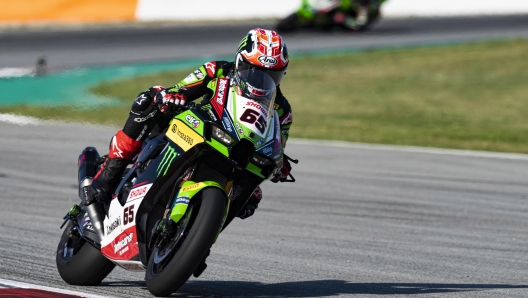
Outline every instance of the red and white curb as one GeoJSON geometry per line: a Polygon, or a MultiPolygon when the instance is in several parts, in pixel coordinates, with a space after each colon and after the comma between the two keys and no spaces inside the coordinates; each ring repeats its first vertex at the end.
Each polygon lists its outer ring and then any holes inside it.
{"type": "Polygon", "coordinates": [[[0,279],[0,298],[8,297],[45,298],[75,298],[79,297],[92,298],[107,298],[110,296],[102,296],[67,290],[43,286],[36,285],[32,284],[0,279]]]}

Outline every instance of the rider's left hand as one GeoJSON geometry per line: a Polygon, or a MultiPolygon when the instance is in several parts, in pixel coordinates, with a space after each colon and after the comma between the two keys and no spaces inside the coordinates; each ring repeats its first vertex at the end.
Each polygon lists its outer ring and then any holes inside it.
{"type": "Polygon", "coordinates": [[[259,204],[262,198],[262,191],[260,187],[258,186],[251,195],[243,209],[239,212],[237,216],[242,219],[245,219],[253,215],[259,204]]]}
{"type": "Polygon", "coordinates": [[[290,173],[292,168],[291,165],[287,159],[283,159],[283,166],[280,171],[276,174],[274,178],[270,180],[274,183],[281,182],[287,181],[286,180],[290,173]]]}

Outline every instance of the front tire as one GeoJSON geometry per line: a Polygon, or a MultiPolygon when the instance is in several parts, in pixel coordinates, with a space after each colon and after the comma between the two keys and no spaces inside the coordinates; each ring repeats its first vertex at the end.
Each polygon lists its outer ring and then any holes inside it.
{"type": "MultiPolygon", "coordinates": [[[[206,256],[217,235],[220,230],[227,202],[227,198],[222,190],[214,188],[207,188],[203,190],[201,199],[195,198],[191,201],[187,212],[197,212],[196,217],[192,216],[189,220],[190,225],[185,228],[188,232],[184,239],[178,240],[183,242],[179,248],[173,242],[169,250],[165,247],[155,247],[152,252],[147,265],[146,280],[147,289],[155,296],[167,296],[179,289],[190,277],[206,256]],[[176,252],[168,252],[166,251],[177,250],[176,252]],[[166,260],[163,258],[171,258],[166,260]]],[[[185,220],[182,217],[181,223],[185,220]]],[[[192,214],[185,214],[188,216],[192,214]]]]}
{"type": "Polygon", "coordinates": [[[70,238],[67,232],[68,228],[66,228],[63,233],[56,252],[56,265],[60,275],[64,281],[71,285],[88,286],[98,285],[114,268],[115,264],[110,261],[102,255],[100,251],[89,244],[83,238],[75,240],[70,238]]]}

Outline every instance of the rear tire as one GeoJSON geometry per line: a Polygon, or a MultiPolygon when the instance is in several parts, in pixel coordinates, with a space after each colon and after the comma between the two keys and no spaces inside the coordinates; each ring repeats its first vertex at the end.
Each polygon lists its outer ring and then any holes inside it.
{"type": "Polygon", "coordinates": [[[115,264],[110,261],[102,255],[100,251],[89,244],[85,240],[81,239],[74,240],[69,237],[67,232],[68,228],[66,228],[63,233],[56,252],[56,265],[60,275],[65,282],[72,285],[89,286],[98,285],[114,268],[115,264]]]}
{"type": "Polygon", "coordinates": [[[183,241],[179,249],[167,258],[171,258],[168,262],[165,267],[160,268],[154,261],[155,256],[164,248],[154,248],[148,262],[146,276],[146,285],[148,290],[155,296],[167,296],[179,289],[190,277],[206,256],[215,239],[220,229],[226,207],[227,199],[225,193],[220,189],[213,187],[202,191],[201,203],[198,210],[199,198],[195,198],[196,202],[191,201],[188,211],[198,212],[191,226],[187,228],[189,232],[183,241]]]}

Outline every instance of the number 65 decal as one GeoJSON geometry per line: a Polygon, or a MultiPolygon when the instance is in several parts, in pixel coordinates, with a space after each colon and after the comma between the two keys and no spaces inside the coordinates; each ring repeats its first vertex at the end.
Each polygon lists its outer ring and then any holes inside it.
{"type": "Polygon", "coordinates": [[[127,225],[128,223],[132,223],[134,219],[134,205],[130,205],[132,206],[127,207],[124,209],[123,220],[124,223],[122,224],[127,225]]]}
{"type": "Polygon", "coordinates": [[[256,111],[252,109],[246,109],[240,118],[240,121],[246,122],[250,124],[254,124],[260,132],[260,133],[264,133],[265,130],[267,125],[265,118],[256,111]]]}

